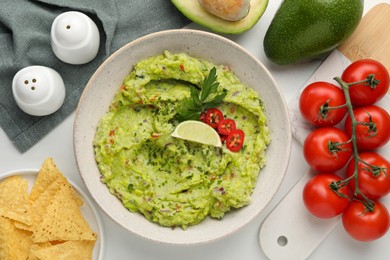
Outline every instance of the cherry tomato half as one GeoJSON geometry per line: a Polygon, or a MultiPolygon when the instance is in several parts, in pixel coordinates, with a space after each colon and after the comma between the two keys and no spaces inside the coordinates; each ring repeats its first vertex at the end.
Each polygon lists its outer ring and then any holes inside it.
{"type": "MultiPolygon", "coordinates": [[[[385,196],[390,193],[390,162],[383,157],[377,153],[373,152],[364,152],[359,154],[360,161],[359,161],[357,166],[358,170],[357,172],[358,176],[358,187],[361,192],[366,196],[371,199],[377,199],[381,197],[385,196]]],[[[347,177],[353,176],[355,169],[355,159],[353,158],[348,164],[346,169],[346,173],[347,177]]],[[[348,184],[351,191],[355,193],[355,177],[348,184]]]]}
{"type": "Polygon", "coordinates": [[[221,142],[224,143],[225,143],[226,139],[227,139],[227,135],[225,135],[219,134],[221,142]]]}
{"type": "Polygon", "coordinates": [[[201,113],[199,117],[199,120],[205,123],[206,123],[206,112],[204,111],[202,112],[201,113]]]}
{"type": "Polygon", "coordinates": [[[346,100],[343,91],[337,86],[327,82],[323,82],[315,82],[307,86],[300,95],[299,104],[300,111],[305,120],[316,126],[332,126],[337,124],[345,117],[347,110],[346,106],[338,108],[330,109],[328,108],[342,106],[346,104],[346,100]]]}
{"type": "Polygon", "coordinates": [[[378,201],[374,201],[375,205],[372,212],[366,209],[365,205],[359,201],[352,201],[348,207],[345,210],[342,216],[342,221],[344,228],[349,235],[355,239],[359,241],[367,242],[375,240],[381,237],[386,234],[389,229],[390,225],[390,218],[389,213],[387,209],[383,204],[378,201]]]}
{"type": "Polygon", "coordinates": [[[352,85],[349,90],[352,104],[356,106],[360,106],[369,105],[373,104],[382,98],[387,92],[389,88],[389,74],[385,66],[379,62],[371,59],[363,59],[354,62],[345,69],[341,77],[345,82],[349,83],[361,81],[366,79],[368,75],[373,74],[375,78],[379,83],[373,89],[368,85],[364,83],[362,84],[352,85]]]}
{"type": "Polygon", "coordinates": [[[236,129],[229,134],[226,139],[226,146],[230,151],[234,152],[238,152],[242,147],[244,142],[245,136],[244,132],[242,130],[238,129],[236,129]]]}
{"type": "MultiPolygon", "coordinates": [[[[358,123],[356,127],[356,136],[357,144],[359,151],[372,150],[376,149],[385,145],[390,139],[390,116],[388,112],[382,108],[377,106],[367,106],[354,109],[354,114],[355,118],[358,123]]],[[[352,136],[352,122],[349,114],[345,122],[345,130],[348,136],[352,136]]]]}
{"type": "Polygon", "coordinates": [[[218,133],[223,135],[227,135],[232,132],[232,131],[236,129],[236,125],[234,120],[232,119],[223,119],[218,125],[218,133]]]}
{"type": "Polygon", "coordinates": [[[325,127],[316,129],[309,134],[305,140],[303,146],[303,151],[305,160],[310,166],[312,168],[320,172],[334,172],[342,168],[347,163],[351,156],[352,152],[352,146],[347,135],[340,129],[333,127],[325,127]]]}
{"type": "Polygon", "coordinates": [[[319,174],[310,179],[306,184],[303,190],[303,200],[306,207],[311,214],[319,218],[331,218],[338,215],[342,213],[349,204],[349,191],[346,185],[337,190],[337,192],[332,189],[329,185],[333,182],[341,181],[341,178],[334,174],[328,173],[319,173],[319,174]]]}
{"type": "Polygon", "coordinates": [[[222,111],[216,108],[211,108],[206,111],[205,119],[205,123],[209,125],[215,129],[218,127],[219,122],[223,120],[224,118],[222,111]]]}

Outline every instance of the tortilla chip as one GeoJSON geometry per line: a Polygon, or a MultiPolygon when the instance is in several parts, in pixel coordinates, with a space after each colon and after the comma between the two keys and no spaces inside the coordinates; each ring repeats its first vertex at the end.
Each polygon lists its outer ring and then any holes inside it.
{"type": "MultiPolygon", "coordinates": [[[[44,162],[40,170],[32,188],[29,198],[31,202],[36,200],[44,193],[45,193],[49,188],[54,195],[59,189],[59,184],[72,186],[68,181],[63,175],[54,163],[53,158],[47,158],[44,162]],[[49,186],[54,185],[54,188],[49,186]]],[[[74,195],[79,205],[83,205],[83,201],[74,190],[74,195]]]]}
{"type": "Polygon", "coordinates": [[[0,217],[0,259],[27,259],[30,249],[32,243],[31,236],[31,232],[26,231],[17,229],[14,225],[12,220],[4,217],[0,217]]]}
{"type": "Polygon", "coordinates": [[[61,185],[66,188],[69,189],[72,194],[73,198],[75,199],[78,206],[81,207],[84,203],[83,199],[79,196],[73,187],[67,180],[65,177],[61,177],[59,181],[60,187],[61,189],[61,185]]]}
{"type": "Polygon", "coordinates": [[[23,223],[18,221],[14,221],[14,224],[16,228],[23,230],[32,232],[34,229],[33,225],[27,225],[23,223]]]}
{"type": "Polygon", "coordinates": [[[3,219],[5,219],[5,218],[0,216],[0,259],[6,259],[6,258],[8,254],[8,248],[6,234],[6,229],[5,224],[3,219]]]}
{"type": "Polygon", "coordinates": [[[16,227],[20,229],[28,230],[33,231],[35,227],[36,226],[40,223],[45,212],[47,207],[53,199],[60,189],[62,181],[62,178],[57,178],[35,201],[30,201],[30,205],[32,220],[32,225],[28,226],[23,224],[24,223],[15,223],[16,227]]]}
{"type": "Polygon", "coordinates": [[[35,201],[57,178],[62,177],[63,177],[61,173],[57,167],[54,163],[52,158],[47,158],[44,162],[38,174],[31,191],[30,196],[30,200],[35,201]]]}
{"type": "Polygon", "coordinates": [[[52,246],[50,242],[45,242],[47,243],[42,243],[32,244],[30,248],[30,252],[29,255],[28,260],[38,260],[40,259],[36,256],[35,252],[42,249],[47,248],[52,246]]]}
{"type": "Polygon", "coordinates": [[[23,223],[27,225],[32,225],[32,219],[30,213],[30,207],[28,197],[28,181],[24,179],[19,176],[11,176],[0,182],[0,216],[6,217],[23,223]]]}
{"type": "Polygon", "coordinates": [[[34,183],[30,196],[28,192],[28,181],[18,176],[10,177],[0,182],[0,260],[27,259],[31,260],[48,259],[91,259],[93,249],[97,236],[91,229],[81,213],[80,208],[83,204],[83,200],[54,164],[50,157],[44,163],[34,183]]]}
{"type": "Polygon", "coordinates": [[[93,232],[84,218],[80,211],[80,209],[75,199],[71,189],[67,186],[61,186],[61,188],[47,208],[42,220],[34,230],[32,238],[34,243],[39,243],[58,240],[58,241],[71,240],[96,240],[97,235],[93,232]]]}
{"type": "Polygon", "coordinates": [[[42,260],[50,260],[54,259],[65,260],[83,260],[92,258],[92,252],[95,241],[69,241],[59,244],[46,248],[38,250],[34,252],[35,256],[42,260]]]}
{"type": "Polygon", "coordinates": [[[30,210],[31,208],[32,225],[30,226],[25,225],[22,223],[14,223],[18,228],[31,231],[34,231],[35,227],[41,222],[44,215],[48,206],[52,201],[61,188],[62,187],[69,189],[77,203],[80,207],[83,203],[83,199],[78,196],[69,182],[64,178],[58,177],[35,201],[31,201],[30,210]]]}

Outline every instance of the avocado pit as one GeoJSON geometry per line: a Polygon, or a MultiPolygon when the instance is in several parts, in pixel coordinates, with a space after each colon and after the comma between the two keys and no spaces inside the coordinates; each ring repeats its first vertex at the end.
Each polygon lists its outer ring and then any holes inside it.
{"type": "Polygon", "coordinates": [[[244,18],[248,15],[250,8],[250,0],[198,0],[201,6],[208,12],[222,19],[229,21],[238,21],[244,18]]]}

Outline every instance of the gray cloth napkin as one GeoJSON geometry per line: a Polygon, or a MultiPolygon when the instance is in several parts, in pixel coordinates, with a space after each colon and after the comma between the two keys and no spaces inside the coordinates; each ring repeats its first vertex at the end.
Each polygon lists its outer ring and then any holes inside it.
{"type": "Polygon", "coordinates": [[[33,0],[0,0],[0,125],[10,139],[20,152],[25,152],[41,139],[75,110],[82,92],[89,79],[100,64],[111,54],[125,44],[139,37],[150,33],[167,29],[180,28],[189,23],[187,19],[179,13],[169,0],[33,0]],[[21,111],[13,99],[12,88],[12,80],[15,74],[21,69],[32,65],[40,65],[50,67],[59,72],[64,81],[66,89],[66,96],[65,101],[61,108],[53,114],[43,117],[31,116],[21,111]],[[67,11],[80,11],[92,18],[99,28],[101,39],[100,47],[97,57],[92,61],[83,65],[72,65],[62,62],[54,55],[50,43],[50,31],[52,23],[57,15],[67,11]]]}

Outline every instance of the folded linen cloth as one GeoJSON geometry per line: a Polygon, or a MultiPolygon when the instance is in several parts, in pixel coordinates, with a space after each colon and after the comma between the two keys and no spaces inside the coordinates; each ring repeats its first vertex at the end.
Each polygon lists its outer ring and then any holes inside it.
{"type": "Polygon", "coordinates": [[[25,152],[41,139],[75,110],[82,92],[89,79],[100,64],[112,53],[127,43],[141,36],[158,31],[183,27],[190,22],[167,0],[31,0],[0,0],[0,125],[4,131],[20,152],[25,152]],[[12,89],[12,80],[14,76],[20,69],[33,65],[40,65],[49,67],[59,72],[64,81],[66,89],[66,95],[64,103],[60,109],[53,114],[41,117],[31,116],[20,110],[13,98],[12,89]],[[52,23],[57,16],[65,11],[77,11],[82,12],[92,18],[99,28],[101,41],[97,57],[89,63],[81,65],[73,65],[62,62],[54,55],[50,43],[50,31],[52,23]]]}

